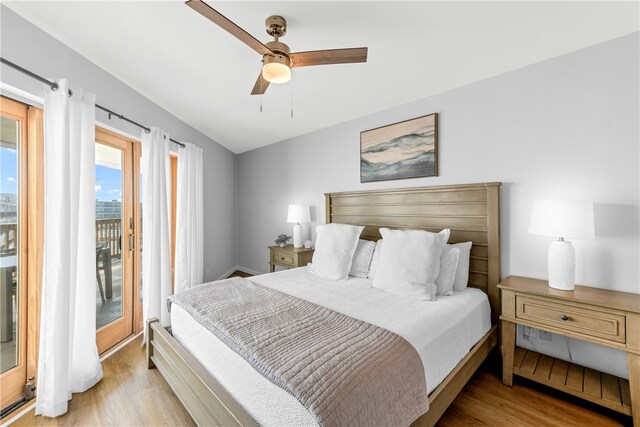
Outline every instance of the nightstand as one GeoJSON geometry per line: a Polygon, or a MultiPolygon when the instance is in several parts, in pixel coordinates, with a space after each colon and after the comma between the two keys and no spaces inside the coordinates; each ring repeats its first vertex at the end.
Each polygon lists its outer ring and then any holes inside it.
{"type": "Polygon", "coordinates": [[[636,427],[640,426],[640,295],[580,286],[575,286],[575,291],[565,291],[549,288],[547,281],[511,276],[497,286],[501,289],[501,344],[503,359],[503,384],[511,386],[514,374],[543,384],[628,415],[632,415],[636,427]],[[528,326],[622,350],[627,353],[629,381],[601,372],[531,351],[516,347],[516,328],[517,324],[528,326]]]}
{"type": "Polygon", "coordinates": [[[292,268],[305,266],[310,262],[311,262],[314,250],[305,248],[294,248],[293,245],[287,245],[283,247],[277,246],[269,246],[270,254],[270,272],[275,272],[275,265],[287,268],[292,268]]]}

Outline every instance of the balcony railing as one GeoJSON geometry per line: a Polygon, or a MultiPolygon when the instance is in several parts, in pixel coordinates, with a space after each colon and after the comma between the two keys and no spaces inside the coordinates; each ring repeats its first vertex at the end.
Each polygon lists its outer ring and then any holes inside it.
{"type": "Polygon", "coordinates": [[[110,219],[100,219],[96,220],[96,242],[106,242],[111,251],[111,259],[115,258],[119,259],[121,256],[121,248],[122,244],[121,235],[121,225],[122,223],[120,218],[114,218],[110,219]]]}
{"type": "MultiPolygon", "coordinates": [[[[96,241],[107,243],[111,253],[111,258],[119,259],[121,256],[121,249],[122,245],[121,236],[121,219],[117,218],[111,219],[100,219],[96,220],[96,241]]],[[[4,223],[0,225],[0,253],[15,252],[18,246],[18,232],[16,223],[4,223]]]]}
{"type": "Polygon", "coordinates": [[[0,226],[0,253],[15,252],[18,244],[17,240],[18,236],[16,223],[2,223],[0,226]]]}

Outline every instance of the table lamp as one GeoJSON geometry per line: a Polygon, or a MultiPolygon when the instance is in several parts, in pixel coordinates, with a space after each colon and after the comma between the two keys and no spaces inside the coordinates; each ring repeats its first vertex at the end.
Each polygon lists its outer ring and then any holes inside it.
{"type": "Polygon", "coordinates": [[[591,239],[595,238],[594,226],[593,201],[580,201],[543,199],[545,200],[535,200],[528,231],[531,234],[556,237],[559,239],[552,242],[548,250],[548,281],[551,288],[570,291],[575,289],[575,249],[571,243],[564,239],[569,237],[591,239]]]}
{"type": "Polygon", "coordinates": [[[303,230],[300,223],[310,223],[310,210],[308,205],[289,205],[288,208],[287,222],[296,224],[293,229],[293,242],[294,248],[299,248],[303,247],[305,239],[303,235],[303,230]]]}

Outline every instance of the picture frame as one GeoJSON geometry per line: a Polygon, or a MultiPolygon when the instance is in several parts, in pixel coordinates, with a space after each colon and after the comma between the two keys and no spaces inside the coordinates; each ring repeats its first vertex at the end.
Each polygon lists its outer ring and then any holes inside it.
{"type": "Polygon", "coordinates": [[[438,112],[360,132],[360,183],[438,176],[438,112]]]}

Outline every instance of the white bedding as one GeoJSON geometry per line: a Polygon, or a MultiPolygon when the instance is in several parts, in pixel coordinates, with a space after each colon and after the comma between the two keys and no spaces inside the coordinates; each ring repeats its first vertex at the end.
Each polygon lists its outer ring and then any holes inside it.
{"type": "MultiPolygon", "coordinates": [[[[251,277],[253,282],[327,307],[350,316],[390,330],[408,340],[420,354],[425,371],[428,393],[432,392],[463,358],[473,346],[491,327],[489,302],[487,296],[480,290],[469,288],[462,291],[455,291],[453,296],[438,296],[438,301],[422,301],[372,288],[370,279],[350,278],[344,281],[334,281],[320,278],[308,272],[306,267],[251,277]]],[[[290,426],[317,425],[313,416],[295,398],[260,375],[240,356],[230,349],[177,305],[173,305],[171,311],[172,334],[211,373],[260,425],[275,426],[290,426]]]]}

